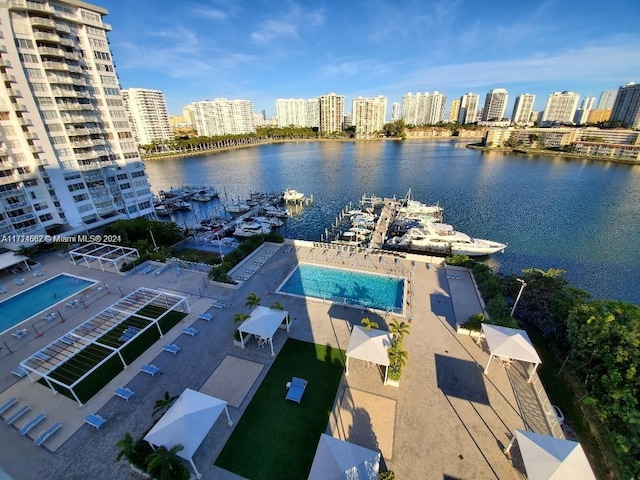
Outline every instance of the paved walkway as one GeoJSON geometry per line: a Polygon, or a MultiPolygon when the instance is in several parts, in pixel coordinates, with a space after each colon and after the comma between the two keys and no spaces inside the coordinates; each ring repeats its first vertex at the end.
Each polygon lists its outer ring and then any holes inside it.
{"type": "MultiPolygon", "coordinates": [[[[0,349],[0,401],[19,388],[21,400],[32,394],[43,401],[37,408],[47,409],[48,419],[65,424],[44,450],[36,447],[2,422],[0,429],[4,447],[0,451],[0,466],[15,479],[30,478],[100,479],[127,478],[129,472],[123,462],[114,462],[117,452],[115,442],[128,432],[135,437],[150,427],[153,404],[168,391],[174,396],[186,388],[200,389],[229,355],[267,367],[260,370],[238,407],[229,406],[232,421],[237,422],[273,362],[268,349],[259,348],[253,341],[244,350],[232,346],[233,314],[247,311],[244,302],[249,292],[255,292],[267,307],[277,300],[288,310],[293,321],[290,337],[346,349],[351,329],[365,315],[385,329],[392,316],[384,312],[369,311],[273,293],[298,262],[311,262],[403,276],[411,281],[402,320],[411,321],[411,333],[404,342],[410,355],[399,389],[383,385],[379,370],[354,360],[348,377],[343,378],[328,432],[383,451],[385,465],[403,479],[482,478],[521,478],[502,452],[515,428],[524,428],[506,370],[493,367],[487,377],[481,372],[489,356],[469,338],[454,333],[457,313],[466,309],[457,303],[477,302],[477,297],[463,296],[452,301],[452,282],[440,261],[421,256],[421,261],[385,255],[341,254],[303,242],[294,247],[261,247],[275,252],[235,289],[208,283],[204,275],[183,270],[177,277],[171,269],[158,276],[133,274],[128,277],[72,265],[53,254],[43,260],[41,270],[50,275],[61,271],[93,278],[107,284],[109,293],[94,296],[86,308],[64,311],[65,322],[48,325],[41,338],[34,335],[12,344],[13,353],[0,349]],[[125,294],[142,285],[187,296],[192,313],[82,408],[70,400],[8,373],[19,361],[120,298],[120,291],[125,294]],[[81,422],[88,413],[100,413],[108,422],[99,432],[81,422]],[[115,386],[127,386],[136,393],[129,403],[112,395],[115,386]],[[154,377],[137,372],[140,363],[153,362],[162,371],[154,377]],[[182,348],[176,356],[160,350],[164,343],[175,343],[182,348]],[[193,324],[200,332],[194,337],[178,334],[182,327],[193,324]],[[196,319],[205,310],[215,316],[211,323],[196,319]],[[221,310],[211,307],[212,298],[227,305],[221,310]]],[[[233,479],[238,477],[212,465],[232,431],[220,418],[193,458],[205,478],[233,479]]],[[[288,337],[283,330],[274,336],[274,347],[277,353],[288,337]]]]}

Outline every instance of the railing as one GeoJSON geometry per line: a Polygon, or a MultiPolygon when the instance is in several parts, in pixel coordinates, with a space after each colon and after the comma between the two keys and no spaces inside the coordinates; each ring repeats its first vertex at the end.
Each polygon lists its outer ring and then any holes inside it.
{"type": "Polygon", "coordinates": [[[34,32],[34,37],[36,40],[49,41],[60,43],[61,43],[61,39],[59,35],[43,32],[34,32]]]}
{"type": "Polygon", "coordinates": [[[6,74],[8,73],[4,73],[2,74],[2,78],[5,82],[6,81],[14,83],[16,82],[16,78],[14,75],[6,74]]]}
{"type": "Polygon", "coordinates": [[[42,64],[44,68],[50,70],[54,70],[69,71],[69,64],[68,66],[65,62],[44,61],[42,64]]]}
{"type": "Polygon", "coordinates": [[[7,88],[8,95],[9,97],[20,98],[22,97],[22,95],[20,91],[12,88],[7,88]]]}
{"type": "Polygon", "coordinates": [[[53,13],[53,8],[43,4],[24,0],[8,0],[8,7],[16,9],[19,8],[39,11],[42,12],[53,13]]]}
{"type": "Polygon", "coordinates": [[[46,26],[53,28],[55,28],[56,24],[53,20],[47,18],[39,17],[31,17],[30,20],[31,25],[35,25],[46,26]]]}
{"type": "Polygon", "coordinates": [[[63,57],[65,56],[65,52],[61,49],[53,47],[41,46],[39,47],[38,48],[38,52],[42,55],[47,55],[54,56],[63,57]]]}

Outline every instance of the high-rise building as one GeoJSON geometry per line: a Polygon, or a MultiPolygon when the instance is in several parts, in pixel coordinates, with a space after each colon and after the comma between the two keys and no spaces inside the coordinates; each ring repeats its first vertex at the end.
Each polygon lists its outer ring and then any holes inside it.
{"type": "Polygon", "coordinates": [[[173,136],[169,120],[169,115],[164,95],[161,91],[139,88],[122,89],[124,104],[127,111],[128,117],[138,143],[144,145],[159,141],[172,139],[173,136]]]}
{"type": "Polygon", "coordinates": [[[505,115],[505,112],[508,99],[508,93],[506,89],[500,88],[491,90],[487,93],[481,119],[484,121],[498,121],[503,119],[505,115]]]}
{"type": "Polygon", "coordinates": [[[522,125],[531,123],[530,118],[531,118],[531,114],[535,100],[535,95],[527,93],[517,96],[515,101],[511,119],[512,123],[522,125]]]}
{"type": "Polygon", "coordinates": [[[322,134],[329,134],[342,131],[342,127],[344,112],[344,96],[337,95],[333,92],[319,97],[319,132],[322,134]]]}
{"type": "Polygon", "coordinates": [[[598,104],[597,109],[602,110],[612,110],[618,92],[615,90],[607,90],[601,92],[600,98],[598,104]]]}
{"type": "Polygon", "coordinates": [[[320,105],[318,97],[313,99],[308,99],[306,102],[306,117],[305,126],[312,128],[318,128],[320,124],[320,105]]]}
{"type": "Polygon", "coordinates": [[[278,127],[284,127],[291,126],[302,127],[306,126],[306,117],[307,113],[306,108],[306,100],[302,99],[276,99],[276,112],[278,119],[278,127]]]}
{"type": "Polygon", "coordinates": [[[579,94],[572,92],[564,91],[562,92],[555,92],[549,95],[542,115],[541,122],[544,123],[571,123],[573,122],[579,99],[579,94]]]}
{"type": "Polygon", "coordinates": [[[462,124],[466,124],[473,123],[477,121],[477,115],[479,100],[479,95],[470,92],[463,95],[460,100],[460,106],[458,118],[458,122],[462,124]]]}
{"type": "Polygon", "coordinates": [[[191,127],[195,128],[195,123],[193,106],[192,105],[188,105],[184,107],[183,108],[183,115],[185,118],[187,122],[191,127]]]}
{"type": "Polygon", "coordinates": [[[640,84],[636,84],[632,82],[619,88],[612,110],[611,117],[611,122],[621,121],[621,126],[635,129],[640,128],[640,84]]]}
{"type": "Polygon", "coordinates": [[[407,93],[403,98],[402,107],[402,117],[406,124],[411,125],[428,125],[435,124],[443,120],[444,116],[444,108],[446,101],[446,97],[437,91],[434,91],[432,95],[427,91],[423,94],[419,93],[415,94],[411,93],[407,93]]]}
{"type": "MultiPolygon", "coordinates": [[[[5,2],[0,11],[0,36],[4,39],[0,53],[0,72],[3,78],[0,93],[0,235],[36,235],[86,232],[87,228],[97,227],[121,218],[131,218],[146,215],[155,216],[150,188],[126,112],[107,37],[112,27],[102,21],[107,9],[74,0],[5,2]]],[[[25,241],[2,245],[16,250],[25,241]]]]}
{"type": "Polygon", "coordinates": [[[591,96],[586,96],[583,100],[580,108],[576,110],[573,121],[577,125],[582,125],[587,123],[589,115],[595,104],[595,97],[591,96]]]}
{"type": "Polygon", "coordinates": [[[202,101],[192,103],[193,111],[194,124],[199,136],[215,136],[235,134],[255,133],[255,121],[252,102],[248,100],[230,100],[222,98],[212,100],[202,101]]]}
{"type": "Polygon", "coordinates": [[[400,119],[400,103],[398,102],[393,102],[392,107],[392,121],[395,121],[400,119]]]}
{"type": "Polygon", "coordinates": [[[370,138],[374,133],[382,130],[385,124],[387,105],[387,98],[382,96],[367,98],[360,97],[353,99],[352,106],[353,124],[355,127],[355,132],[356,138],[370,138]]]}
{"type": "Polygon", "coordinates": [[[448,121],[454,123],[458,121],[460,106],[461,100],[459,99],[454,99],[451,103],[448,121]]]}

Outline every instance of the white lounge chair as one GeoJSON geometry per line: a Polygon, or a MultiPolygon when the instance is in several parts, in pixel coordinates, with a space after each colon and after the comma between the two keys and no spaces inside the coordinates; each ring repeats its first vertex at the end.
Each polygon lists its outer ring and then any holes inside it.
{"type": "Polygon", "coordinates": [[[38,270],[35,270],[33,274],[36,277],[41,277],[45,275],[44,273],[38,270]]]}
{"type": "Polygon", "coordinates": [[[0,287],[0,293],[7,293],[8,291],[7,289],[1,286],[0,287]]]}
{"type": "Polygon", "coordinates": [[[24,285],[25,283],[25,279],[23,278],[21,279],[17,279],[13,280],[13,283],[17,285],[24,285]]]}
{"type": "Polygon", "coordinates": [[[101,429],[99,428],[107,422],[104,418],[97,414],[89,414],[84,420],[84,422],[92,426],[98,430],[101,429]]]}
{"type": "Polygon", "coordinates": [[[80,300],[76,299],[69,302],[66,302],[66,305],[71,308],[74,308],[80,305],[80,300]]]}
{"type": "Polygon", "coordinates": [[[156,366],[152,364],[145,364],[140,367],[140,371],[151,375],[152,376],[159,372],[159,368],[156,366]]]}
{"type": "Polygon", "coordinates": [[[165,351],[171,353],[175,355],[176,354],[180,351],[180,347],[174,344],[167,344],[163,346],[163,351],[165,351]]]}
{"type": "Polygon", "coordinates": [[[131,389],[124,387],[118,387],[114,392],[115,395],[128,401],[134,394],[134,393],[131,389]]]}
{"type": "Polygon", "coordinates": [[[12,335],[13,336],[20,339],[21,338],[22,338],[28,334],[28,330],[26,329],[21,329],[13,332],[12,335]]]}

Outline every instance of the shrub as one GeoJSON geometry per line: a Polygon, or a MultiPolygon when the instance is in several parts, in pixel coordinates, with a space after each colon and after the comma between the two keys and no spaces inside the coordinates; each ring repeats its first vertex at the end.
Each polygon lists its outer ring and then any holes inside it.
{"type": "Polygon", "coordinates": [[[394,480],[396,479],[395,475],[393,471],[386,471],[382,472],[379,472],[377,476],[377,480],[394,480]]]}
{"type": "Polygon", "coordinates": [[[468,318],[466,322],[460,326],[472,331],[481,331],[481,323],[487,323],[488,319],[484,314],[480,313],[476,313],[468,318]]]}

